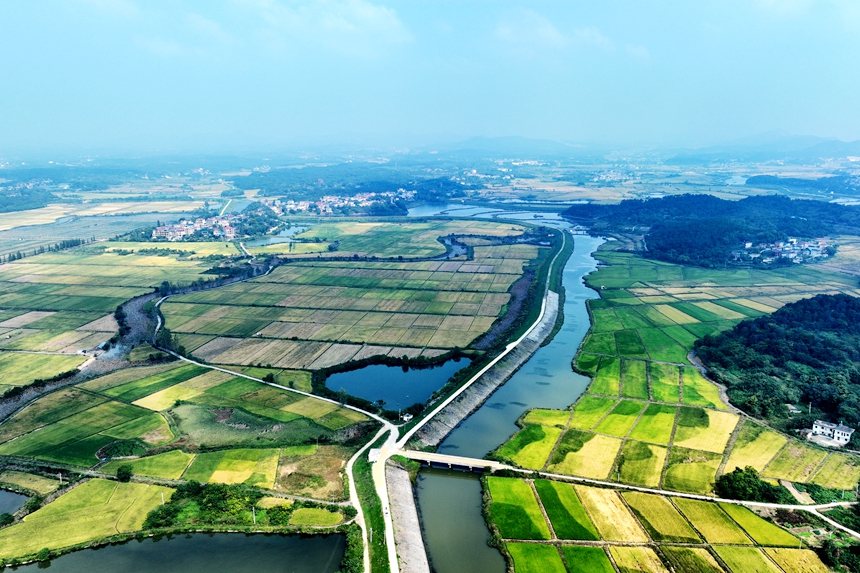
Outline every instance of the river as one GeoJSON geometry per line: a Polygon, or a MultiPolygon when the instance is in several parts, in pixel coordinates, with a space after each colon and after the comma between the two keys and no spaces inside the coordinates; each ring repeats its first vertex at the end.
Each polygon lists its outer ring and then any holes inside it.
{"type": "MultiPolygon", "coordinates": [[[[440,445],[439,452],[481,458],[504,442],[518,429],[515,422],[526,410],[535,407],[565,409],[585,391],[590,379],[572,372],[571,361],[590,326],[585,300],[599,297],[597,293],[585,286],[582,278],[596,268],[596,262],[590,254],[604,241],[586,236],[576,236],[574,250],[563,271],[563,285],[565,290],[564,321],[561,329],[550,343],[536,352],[529,361],[489,398],[487,402],[458,426],[440,445]]],[[[490,534],[481,513],[481,491],[477,475],[432,470],[420,472],[418,483],[418,501],[429,557],[437,573],[505,573],[505,564],[499,552],[484,545],[490,534]]]]}
{"type": "Polygon", "coordinates": [[[137,573],[210,573],[217,571],[236,573],[332,573],[338,571],[345,547],[344,535],[297,536],[228,534],[224,533],[212,534],[197,533],[135,541],[67,554],[46,563],[33,564],[12,569],[19,572],[32,573],[47,567],[54,573],[89,573],[95,570],[115,572],[126,571],[137,573]]]}

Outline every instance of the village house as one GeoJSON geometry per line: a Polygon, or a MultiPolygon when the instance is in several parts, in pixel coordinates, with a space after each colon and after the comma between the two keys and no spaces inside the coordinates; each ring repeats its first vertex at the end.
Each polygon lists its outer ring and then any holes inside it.
{"type": "Polygon", "coordinates": [[[840,446],[847,444],[855,430],[840,423],[836,424],[820,420],[816,420],[813,424],[812,431],[810,438],[811,440],[815,436],[823,437],[833,441],[836,444],[825,444],[840,446]]]}

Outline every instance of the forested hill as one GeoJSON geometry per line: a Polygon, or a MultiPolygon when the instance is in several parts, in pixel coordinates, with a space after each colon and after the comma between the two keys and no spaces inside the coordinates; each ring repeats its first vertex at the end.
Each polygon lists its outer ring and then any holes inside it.
{"type": "Polygon", "coordinates": [[[696,343],[696,352],[716,379],[727,386],[731,402],[754,416],[773,419],[786,417],[785,403],[811,403],[825,419],[856,427],[860,426],[860,300],[845,294],[818,296],[787,305],[770,315],[739,323],[732,329],[715,336],[708,336],[696,343]]]}
{"type": "Polygon", "coordinates": [[[4,189],[0,188],[0,213],[34,209],[46,206],[48,203],[57,201],[57,197],[47,191],[40,189],[4,189]]]}
{"type": "Polygon", "coordinates": [[[726,201],[710,195],[696,195],[686,194],[656,199],[640,200],[626,200],[616,205],[576,204],[561,213],[564,217],[588,226],[596,233],[607,232],[644,233],[649,257],[684,264],[692,264],[711,268],[724,266],[734,251],[748,241],[755,243],[770,243],[791,237],[818,238],[835,232],[860,233],[860,208],[809,200],[794,200],[778,195],[751,197],[738,201],[726,201]]]}

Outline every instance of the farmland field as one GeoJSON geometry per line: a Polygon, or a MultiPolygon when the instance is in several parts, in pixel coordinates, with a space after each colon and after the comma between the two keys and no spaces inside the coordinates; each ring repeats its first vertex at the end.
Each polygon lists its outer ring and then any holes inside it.
{"type": "Polygon", "coordinates": [[[810,550],[775,548],[768,548],[764,551],[787,573],[827,573],[829,570],[821,561],[816,553],[810,550]]]}
{"type": "Polygon", "coordinates": [[[677,408],[670,406],[659,404],[649,404],[642,416],[634,428],[630,433],[630,438],[650,442],[661,444],[668,444],[674,427],[677,408]]]}
{"type": "Polygon", "coordinates": [[[649,573],[669,573],[669,571],[663,564],[652,548],[648,547],[642,547],[610,546],[609,550],[617,566],[622,573],[632,573],[636,572],[649,573]]]}
{"type": "Polygon", "coordinates": [[[702,494],[711,494],[715,483],[716,472],[720,464],[721,456],[710,452],[689,450],[685,448],[673,447],[670,451],[662,488],[678,491],[702,494]]]}
{"type": "Polygon", "coordinates": [[[699,537],[675,508],[666,498],[655,495],[629,491],[622,494],[622,495],[650,536],[656,541],[684,543],[697,543],[701,542],[699,537]]]}
{"type": "Polygon", "coordinates": [[[821,449],[816,449],[796,441],[790,441],[768,465],[762,473],[764,476],[793,481],[805,482],[812,476],[814,472],[827,456],[827,452],[821,449]]]}
{"type": "Polygon", "coordinates": [[[738,544],[751,545],[752,541],[746,536],[741,528],[715,503],[679,498],[673,498],[675,504],[693,525],[704,537],[708,543],[717,544],[738,544]]]}
{"type": "Polygon", "coordinates": [[[53,492],[59,487],[59,482],[56,480],[33,474],[12,470],[5,470],[0,473],[0,483],[12,484],[12,485],[32,491],[44,496],[53,492]]]}
{"type": "Polygon", "coordinates": [[[562,432],[560,428],[554,426],[526,425],[524,429],[519,432],[509,441],[496,451],[496,455],[501,458],[510,460],[522,467],[530,469],[542,469],[545,463],[562,432]]]}
{"type": "Polygon", "coordinates": [[[290,519],[290,525],[301,526],[331,526],[336,525],[343,520],[343,515],[336,512],[332,512],[319,508],[298,508],[292,515],[290,519]]]}
{"type": "Polygon", "coordinates": [[[573,488],[568,484],[544,480],[535,480],[535,486],[545,510],[549,518],[556,536],[560,539],[599,540],[597,531],[586,513],[573,488]]]}
{"type": "Polygon", "coordinates": [[[725,546],[715,547],[716,552],[725,563],[729,566],[733,573],[781,573],[781,570],[771,561],[767,557],[762,551],[756,548],[749,548],[725,546]]]}
{"type": "Polygon", "coordinates": [[[739,434],[725,467],[725,473],[731,472],[736,468],[754,467],[760,473],[787,441],[786,438],[772,431],[751,422],[745,422],[739,434]]]}
{"type": "Polygon", "coordinates": [[[135,475],[150,477],[172,479],[179,479],[182,475],[194,457],[192,454],[187,454],[179,450],[171,450],[167,452],[132,460],[111,461],[100,469],[106,473],[115,473],[118,467],[122,465],[129,465],[135,475]]]}
{"type": "Polygon", "coordinates": [[[797,544],[797,539],[787,531],[761,518],[745,507],[735,504],[719,503],[723,510],[742,527],[753,540],[760,545],[771,546],[783,546],[792,547],[797,544]]]}
{"type": "Polygon", "coordinates": [[[645,406],[645,403],[627,400],[623,400],[617,404],[614,409],[593,429],[597,432],[619,437],[625,436],[636,422],[645,406]]]}
{"type": "Polygon", "coordinates": [[[674,445],[692,449],[722,453],[738,421],[739,417],[733,414],[689,407],[681,407],[678,414],[677,427],[674,439],[674,445]]]}
{"type": "Polygon", "coordinates": [[[621,445],[621,440],[606,436],[593,434],[571,429],[564,433],[558,443],[550,461],[549,471],[600,479],[605,479],[612,468],[617,453],[621,445]]]}
{"type": "Polygon", "coordinates": [[[579,401],[574,408],[572,417],[570,421],[570,427],[583,430],[592,428],[595,425],[614,407],[617,402],[616,400],[588,395],[584,395],[579,401]]]}
{"type": "Polygon", "coordinates": [[[620,482],[649,487],[658,487],[667,452],[666,448],[633,440],[628,440],[623,444],[619,464],[620,482]]]}
{"type": "Polygon", "coordinates": [[[517,543],[507,543],[506,546],[513,559],[516,573],[567,573],[557,549],[553,545],[548,545],[517,543]]]}
{"type": "Polygon", "coordinates": [[[25,518],[22,522],[0,530],[0,559],[35,553],[43,548],[58,549],[120,533],[132,532],[140,529],[148,512],[161,503],[161,493],[168,499],[174,490],[160,486],[132,483],[120,483],[98,479],[94,479],[79,486],[25,518]]]}
{"type": "Polygon", "coordinates": [[[723,569],[719,565],[712,555],[706,549],[700,548],[694,548],[665,546],[661,548],[667,560],[677,573],[723,573],[723,569]]]}
{"type": "Polygon", "coordinates": [[[614,491],[585,486],[575,485],[574,488],[602,538],[609,541],[634,542],[647,542],[648,538],[634,517],[623,503],[618,493],[614,491]]]}
{"type": "Polygon", "coordinates": [[[570,570],[579,573],[614,573],[615,570],[603,549],[599,547],[575,546],[566,545],[561,547],[565,558],[570,567],[570,570]]]}
{"type": "Polygon", "coordinates": [[[811,482],[826,488],[837,489],[850,489],[856,486],[860,478],[860,462],[857,458],[835,453],[829,456],[825,462],[813,476],[811,482]]]}
{"type": "Polygon", "coordinates": [[[512,539],[550,539],[550,532],[530,485],[522,480],[510,478],[489,477],[487,481],[492,500],[490,508],[490,513],[503,538],[512,539]]]}

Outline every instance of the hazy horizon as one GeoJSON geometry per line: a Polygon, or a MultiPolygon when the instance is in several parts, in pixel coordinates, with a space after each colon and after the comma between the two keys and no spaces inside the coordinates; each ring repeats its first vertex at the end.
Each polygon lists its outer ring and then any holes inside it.
{"type": "Polygon", "coordinates": [[[5,56],[0,104],[0,155],[46,152],[142,154],[173,153],[237,153],[328,145],[397,148],[453,143],[475,137],[526,137],[587,145],[625,147],[700,147],[776,132],[851,140],[860,139],[860,108],[855,104],[860,80],[854,70],[860,53],[860,5],[844,0],[758,0],[709,3],[615,1],[598,5],[566,2],[408,2],[404,0],[233,1],[38,0],[0,5],[0,45],[5,56]]]}

